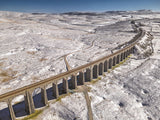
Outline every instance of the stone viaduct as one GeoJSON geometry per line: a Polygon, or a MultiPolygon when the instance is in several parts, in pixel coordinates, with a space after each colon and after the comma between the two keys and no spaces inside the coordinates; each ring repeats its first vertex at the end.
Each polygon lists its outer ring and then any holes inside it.
{"type": "Polygon", "coordinates": [[[0,102],[6,102],[8,106],[10,114],[12,120],[16,120],[16,118],[14,110],[12,106],[12,100],[16,97],[20,95],[24,95],[25,109],[28,114],[31,114],[35,112],[35,107],[32,94],[33,92],[36,88],[40,88],[41,90],[42,102],[43,100],[44,105],[46,105],[48,104],[48,100],[47,95],[46,88],[48,84],[52,84],[53,92],[54,99],[59,97],[59,91],[58,87],[59,81],[62,81],[63,88],[63,92],[68,94],[68,90],[71,89],[76,89],[78,82],[81,86],[82,85],[86,82],[84,81],[92,81],[90,80],[95,79],[100,75],[102,75],[110,69],[117,64],[119,64],[121,60],[122,61],[128,56],[134,52],[134,48],[138,41],[145,35],[145,31],[141,29],[140,29],[138,34],[131,40],[134,41],[125,47],[114,53],[104,57],[97,60],[81,66],[70,70],[68,71],[49,78],[30,85],[11,91],[4,94],[0,95],[0,102]],[[70,79],[70,83],[69,81],[70,79]]]}

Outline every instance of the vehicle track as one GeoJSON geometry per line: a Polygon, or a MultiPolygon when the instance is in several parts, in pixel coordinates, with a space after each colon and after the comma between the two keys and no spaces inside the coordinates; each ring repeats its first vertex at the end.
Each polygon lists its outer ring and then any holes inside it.
{"type": "Polygon", "coordinates": [[[93,120],[93,115],[92,110],[90,96],[89,98],[87,86],[82,86],[83,92],[83,93],[85,96],[87,106],[88,110],[88,116],[89,120],[93,120]]]}
{"type": "MultiPolygon", "coordinates": [[[[87,86],[82,86],[81,89],[82,89],[81,93],[82,91],[85,97],[86,102],[88,111],[88,116],[89,120],[93,120],[93,116],[92,111],[90,98],[89,98],[87,86]]],[[[64,56],[64,59],[66,66],[67,71],[71,70],[71,68],[67,60],[67,56],[69,56],[69,55],[74,53],[77,52],[86,50],[91,48],[92,47],[93,47],[95,40],[93,41],[92,42],[91,46],[88,47],[82,50],[79,50],[68,54],[64,56]]]]}
{"type": "Polygon", "coordinates": [[[93,41],[92,42],[91,46],[88,47],[81,50],[79,50],[69,53],[65,55],[64,54],[64,59],[66,66],[67,71],[71,70],[72,69],[67,60],[67,57],[72,54],[78,52],[86,50],[92,48],[94,45],[95,40],[93,41]]]}

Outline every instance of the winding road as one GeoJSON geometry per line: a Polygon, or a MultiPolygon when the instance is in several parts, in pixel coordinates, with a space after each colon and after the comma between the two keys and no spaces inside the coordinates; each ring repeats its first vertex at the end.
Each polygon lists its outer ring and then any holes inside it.
{"type": "Polygon", "coordinates": [[[67,71],[71,70],[71,66],[69,64],[67,60],[67,57],[72,54],[77,52],[82,51],[89,49],[94,46],[94,44],[95,40],[93,41],[92,42],[91,46],[88,47],[81,50],[78,50],[67,54],[63,56],[64,58],[64,63],[65,61],[67,71]]]}
{"type": "MultiPolygon", "coordinates": [[[[85,97],[88,111],[88,116],[89,120],[93,120],[93,116],[92,111],[91,102],[90,98],[88,94],[88,90],[87,86],[81,86],[81,88],[80,92],[84,92],[83,93],[85,97]]],[[[88,47],[81,50],[78,50],[71,53],[65,55],[64,58],[64,59],[66,66],[67,71],[71,70],[71,68],[67,60],[67,57],[71,54],[75,53],[76,52],[82,51],[92,48],[94,45],[95,40],[91,42],[93,43],[88,47]]]]}

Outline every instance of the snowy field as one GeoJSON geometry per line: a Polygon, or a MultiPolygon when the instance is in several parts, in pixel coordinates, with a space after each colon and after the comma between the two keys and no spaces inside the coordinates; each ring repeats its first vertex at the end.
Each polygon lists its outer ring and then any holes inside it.
{"type": "Polygon", "coordinates": [[[0,88],[1,94],[6,92],[38,81],[49,77],[66,71],[66,66],[64,60],[64,56],[68,54],[67,58],[68,62],[72,68],[82,65],[106,55],[111,53],[111,49],[117,46],[130,40],[136,33],[133,32],[130,22],[130,18],[120,17],[120,15],[115,16],[103,15],[100,14],[91,16],[87,15],[74,15],[62,14],[58,15],[54,14],[35,14],[3,12],[0,12],[0,31],[1,29],[0,38],[0,64],[1,68],[0,70],[1,74],[0,79],[0,88]]]}
{"type": "MultiPolygon", "coordinates": [[[[136,35],[131,25],[131,20],[135,20],[136,23],[141,23],[141,27],[152,34],[154,38],[152,41],[152,45],[154,52],[151,56],[142,58],[140,58],[138,54],[132,55],[124,64],[102,77],[103,78],[94,84],[86,85],[91,89],[88,93],[91,100],[91,106],[94,120],[160,120],[160,98],[159,94],[160,86],[160,31],[160,13],[154,13],[138,11],[137,12],[108,13],[110,12],[95,14],[80,14],[82,15],[74,14],[35,14],[3,12],[0,12],[0,31],[1,29],[0,38],[0,92],[1,94],[6,92],[38,81],[63,72],[66,71],[66,65],[64,60],[64,56],[67,55],[67,60],[72,69],[73,68],[82,65],[106,55],[111,54],[111,50],[119,45],[131,40],[132,37],[136,35]]],[[[51,102],[47,108],[35,119],[39,120],[87,120],[88,118],[86,102],[83,92],[76,92],[65,97],[55,103],[51,102]]],[[[0,108],[2,112],[0,110],[0,119],[8,120],[8,113],[3,109],[7,106],[0,102],[0,108]]],[[[24,100],[20,95],[14,102],[24,100]]],[[[142,39],[141,43],[145,41],[147,37],[142,39]]]]}

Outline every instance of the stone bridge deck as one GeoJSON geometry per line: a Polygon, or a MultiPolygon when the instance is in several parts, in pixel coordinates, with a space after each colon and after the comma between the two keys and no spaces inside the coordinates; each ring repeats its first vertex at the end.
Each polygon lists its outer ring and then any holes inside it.
{"type": "Polygon", "coordinates": [[[78,84],[82,85],[86,82],[84,81],[92,81],[90,80],[95,79],[100,75],[102,75],[110,69],[124,59],[129,55],[134,52],[134,47],[141,38],[145,35],[145,31],[141,29],[139,29],[139,33],[130,41],[134,41],[125,47],[114,53],[94,61],[76,68],[72,69],[68,71],[49,78],[30,85],[11,91],[4,94],[0,95],[0,102],[5,102],[9,105],[8,106],[10,113],[10,115],[12,120],[16,120],[15,113],[14,111],[11,103],[14,98],[20,95],[23,95],[24,97],[26,113],[31,114],[35,112],[35,108],[32,94],[35,89],[37,88],[41,88],[41,94],[44,105],[47,105],[48,103],[48,99],[46,89],[47,85],[52,84],[54,98],[58,98],[59,94],[58,83],[61,79],[63,87],[63,92],[66,93],[68,93],[68,89],[74,89],[77,87],[77,83],[80,83],[78,84]],[[69,81],[70,79],[70,83],[69,81]]]}

